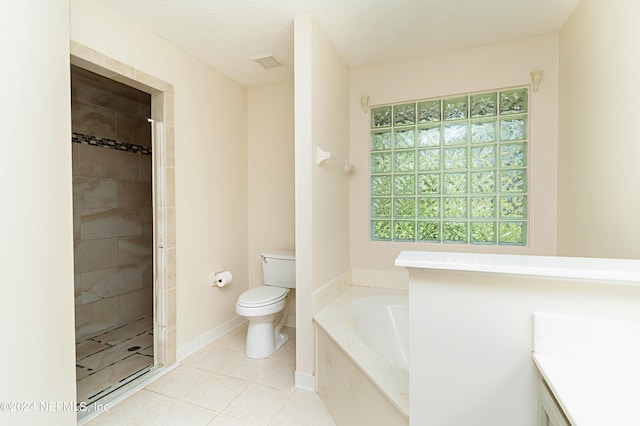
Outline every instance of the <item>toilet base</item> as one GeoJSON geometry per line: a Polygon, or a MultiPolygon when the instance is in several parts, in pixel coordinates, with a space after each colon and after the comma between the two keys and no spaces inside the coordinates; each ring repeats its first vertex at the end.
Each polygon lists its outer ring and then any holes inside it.
{"type": "Polygon", "coordinates": [[[250,321],[247,333],[246,345],[245,350],[245,354],[248,358],[257,359],[265,358],[273,354],[289,340],[289,336],[280,330],[274,330],[272,322],[253,323],[250,321]]]}
{"type": "Polygon", "coordinates": [[[281,347],[289,340],[289,338],[288,334],[281,332],[275,336],[275,348],[274,353],[281,347]]]}

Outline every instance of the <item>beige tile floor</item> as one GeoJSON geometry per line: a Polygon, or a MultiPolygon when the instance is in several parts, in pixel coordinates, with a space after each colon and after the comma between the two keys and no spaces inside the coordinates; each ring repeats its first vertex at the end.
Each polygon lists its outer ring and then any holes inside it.
{"type": "Polygon", "coordinates": [[[201,425],[234,426],[255,425],[290,426],[312,425],[317,426],[336,424],[316,393],[294,388],[295,352],[295,330],[287,329],[290,339],[282,348],[269,358],[258,360],[248,359],[244,354],[246,323],[181,361],[181,365],[86,424],[89,425],[183,425],[194,426],[201,425]]]}

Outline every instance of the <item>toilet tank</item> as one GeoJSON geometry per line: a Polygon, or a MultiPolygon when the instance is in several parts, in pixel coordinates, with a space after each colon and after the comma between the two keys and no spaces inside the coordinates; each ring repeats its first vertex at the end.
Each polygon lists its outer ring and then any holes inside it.
{"type": "Polygon", "coordinates": [[[263,281],[265,285],[288,288],[295,288],[295,275],[296,271],[295,266],[295,252],[279,251],[277,252],[263,253],[262,256],[263,281]]]}

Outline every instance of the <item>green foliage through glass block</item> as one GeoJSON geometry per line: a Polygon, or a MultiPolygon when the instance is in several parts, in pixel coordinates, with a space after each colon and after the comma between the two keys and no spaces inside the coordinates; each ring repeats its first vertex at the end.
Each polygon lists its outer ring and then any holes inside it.
{"type": "Polygon", "coordinates": [[[443,173],[443,192],[446,194],[459,194],[467,192],[467,173],[443,173]]]}
{"type": "Polygon", "coordinates": [[[504,170],[500,171],[500,188],[501,192],[526,192],[527,188],[526,181],[526,169],[514,169],[512,170],[504,170]]]}
{"type": "Polygon", "coordinates": [[[382,106],[384,107],[371,108],[371,127],[374,128],[387,127],[391,126],[391,106],[382,106]]]}
{"type": "Polygon", "coordinates": [[[398,149],[411,148],[415,147],[415,129],[413,128],[394,129],[394,148],[398,149]]]}
{"type": "Polygon", "coordinates": [[[416,202],[415,198],[394,198],[394,217],[399,218],[414,218],[416,209],[416,202]]]}
{"type": "Polygon", "coordinates": [[[478,168],[494,168],[496,163],[495,158],[496,157],[495,150],[495,145],[487,145],[485,146],[471,147],[471,168],[477,169],[478,168]]]}
{"type": "Polygon", "coordinates": [[[495,192],[496,185],[495,184],[495,171],[487,171],[483,172],[470,172],[470,193],[491,193],[495,192]]]}
{"type": "Polygon", "coordinates": [[[527,113],[528,107],[528,93],[527,89],[518,89],[514,90],[504,91],[500,92],[500,115],[513,114],[518,114],[527,113]]]}
{"type": "Polygon", "coordinates": [[[416,237],[416,225],[414,221],[394,221],[394,240],[405,241],[415,241],[416,237]]]}
{"type": "Polygon", "coordinates": [[[391,240],[392,234],[391,229],[392,229],[390,220],[384,221],[377,220],[373,220],[371,223],[371,236],[372,240],[391,240]]]}
{"type": "Polygon", "coordinates": [[[526,196],[505,196],[500,198],[500,217],[508,219],[522,219],[526,218],[526,196]]]}
{"type": "Polygon", "coordinates": [[[448,197],[444,199],[444,211],[443,216],[446,218],[467,218],[467,197],[448,197]]]}
{"type": "Polygon", "coordinates": [[[386,150],[390,150],[392,146],[392,134],[390,130],[389,131],[377,132],[373,132],[371,142],[372,151],[386,150]]]}
{"type": "Polygon", "coordinates": [[[415,151],[396,151],[394,154],[394,172],[411,172],[415,171],[415,151]]]}
{"type": "Polygon", "coordinates": [[[499,244],[504,245],[517,245],[522,246],[526,244],[526,223],[522,222],[501,222],[499,225],[499,244]]]}
{"type": "Polygon", "coordinates": [[[434,122],[441,120],[441,100],[435,100],[433,101],[418,102],[418,119],[419,123],[434,122]]]}
{"type": "Polygon", "coordinates": [[[396,105],[393,107],[394,119],[394,125],[398,126],[407,125],[412,125],[416,123],[416,106],[415,102],[410,104],[396,105]]]}
{"type": "Polygon", "coordinates": [[[497,112],[497,92],[488,93],[470,96],[471,102],[470,108],[471,116],[472,117],[495,116],[497,112]]]}
{"type": "Polygon", "coordinates": [[[434,149],[426,149],[418,151],[418,171],[429,171],[440,170],[440,151],[439,147],[434,149]]]}
{"type": "Polygon", "coordinates": [[[394,175],[394,195],[415,195],[415,175],[412,174],[408,175],[394,175]]]}
{"type": "Polygon", "coordinates": [[[429,174],[422,174],[418,175],[418,194],[440,194],[440,173],[431,173],[429,174]]]}
{"type": "Polygon", "coordinates": [[[440,125],[436,125],[438,126],[422,127],[418,129],[418,145],[423,146],[440,146],[440,125]]]}
{"type": "Polygon", "coordinates": [[[447,148],[443,150],[443,157],[444,155],[443,164],[445,170],[461,170],[467,168],[467,148],[447,148]]]}
{"type": "Polygon", "coordinates": [[[496,201],[495,197],[470,197],[470,214],[472,218],[496,218],[496,201]]]}
{"type": "Polygon", "coordinates": [[[428,197],[424,198],[418,198],[418,216],[421,218],[439,218],[441,213],[440,212],[440,198],[436,197],[428,197]]]}
{"type": "Polygon", "coordinates": [[[462,145],[467,143],[467,124],[451,124],[449,125],[445,125],[443,130],[444,134],[444,145],[462,145]]]}
{"type": "Polygon", "coordinates": [[[392,158],[390,152],[381,152],[377,153],[371,153],[371,174],[386,173],[390,173],[392,170],[392,158]]]}
{"type": "Polygon", "coordinates": [[[472,222],[470,226],[471,242],[473,244],[496,244],[496,222],[472,222]]]}
{"type": "Polygon", "coordinates": [[[443,222],[443,242],[467,243],[467,222],[443,222]]]}
{"type": "Polygon", "coordinates": [[[390,175],[383,176],[371,176],[371,195],[378,196],[391,195],[392,179],[390,175]]]}
{"type": "Polygon", "coordinates": [[[444,120],[451,120],[466,119],[468,110],[467,95],[462,97],[450,98],[443,100],[443,110],[444,120]]]}
{"type": "Polygon", "coordinates": [[[496,129],[497,119],[492,119],[490,120],[475,121],[471,123],[471,143],[479,143],[496,142],[496,129]]]}
{"type": "Polygon", "coordinates": [[[502,141],[511,141],[522,140],[527,139],[527,119],[524,117],[515,117],[508,119],[500,119],[500,133],[502,141]]]}
{"type": "Polygon", "coordinates": [[[528,88],[513,89],[402,103],[371,108],[370,153],[370,235],[372,240],[438,242],[483,245],[526,245],[528,204],[528,88]]]}
{"type": "Polygon", "coordinates": [[[371,216],[376,217],[391,218],[391,214],[392,210],[391,208],[392,204],[391,198],[371,198],[371,216]]]}
{"type": "Polygon", "coordinates": [[[418,221],[418,240],[421,241],[440,242],[440,222],[418,221]]]}
{"type": "Polygon", "coordinates": [[[519,166],[521,167],[527,165],[527,143],[514,143],[512,144],[501,144],[500,149],[500,165],[503,167],[519,166]]]}

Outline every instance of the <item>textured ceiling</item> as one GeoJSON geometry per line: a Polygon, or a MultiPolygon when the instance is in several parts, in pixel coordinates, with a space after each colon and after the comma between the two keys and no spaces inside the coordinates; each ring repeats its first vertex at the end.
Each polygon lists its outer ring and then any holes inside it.
{"type": "Polygon", "coordinates": [[[102,0],[105,4],[206,62],[246,87],[254,87],[293,79],[293,19],[297,16],[312,14],[351,68],[408,59],[443,51],[478,46],[559,31],[580,0],[208,0],[102,0]],[[265,70],[249,58],[273,52],[286,66],[265,70]]]}

